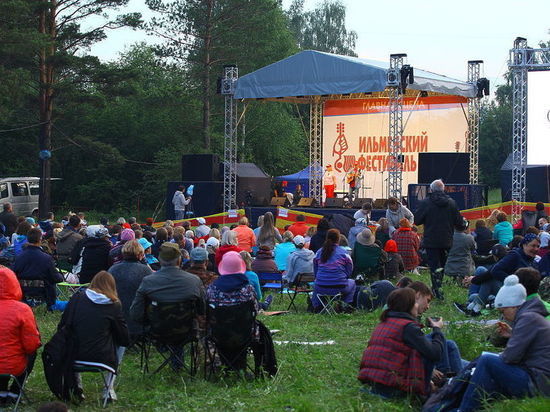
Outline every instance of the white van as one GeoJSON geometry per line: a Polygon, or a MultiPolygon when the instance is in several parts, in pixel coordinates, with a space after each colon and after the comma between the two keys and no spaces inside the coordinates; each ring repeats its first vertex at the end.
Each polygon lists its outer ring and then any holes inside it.
{"type": "Polygon", "coordinates": [[[12,204],[14,214],[18,216],[29,216],[38,214],[39,192],[39,177],[10,177],[0,179],[0,205],[8,202],[12,204]]]}

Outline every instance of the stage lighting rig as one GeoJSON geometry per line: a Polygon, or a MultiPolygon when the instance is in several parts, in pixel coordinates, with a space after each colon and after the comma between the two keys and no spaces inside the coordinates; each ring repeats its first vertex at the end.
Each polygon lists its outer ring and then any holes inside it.
{"type": "Polygon", "coordinates": [[[477,96],[475,97],[481,98],[490,94],[490,88],[489,90],[490,83],[488,79],[486,78],[481,78],[476,81],[477,90],[477,96]]]}

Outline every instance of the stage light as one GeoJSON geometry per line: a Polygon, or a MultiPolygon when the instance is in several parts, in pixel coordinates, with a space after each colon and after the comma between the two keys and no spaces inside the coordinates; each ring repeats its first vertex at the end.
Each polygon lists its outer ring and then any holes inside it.
{"type": "Polygon", "coordinates": [[[486,78],[479,78],[476,83],[477,89],[477,93],[476,98],[481,98],[490,94],[489,84],[490,84],[489,80],[486,78]]]}

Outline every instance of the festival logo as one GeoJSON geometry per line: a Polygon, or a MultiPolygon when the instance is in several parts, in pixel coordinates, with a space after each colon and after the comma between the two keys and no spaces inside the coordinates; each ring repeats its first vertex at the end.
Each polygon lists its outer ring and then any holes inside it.
{"type": "Polygon", "coordinates": [[[342,161],[342,157],[348,149],[348,143],[344,132],[345,130],[345,126],[343,122],[338,122],[336,129],[338,135],[334,142],[332,150],[332,156],[339,156],[334,163],[334,167],[336,171],[341,172],[344,165],[342,161]]]}

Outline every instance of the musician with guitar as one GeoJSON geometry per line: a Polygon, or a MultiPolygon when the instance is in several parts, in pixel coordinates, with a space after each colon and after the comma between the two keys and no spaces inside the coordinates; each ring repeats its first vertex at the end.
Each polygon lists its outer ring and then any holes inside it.
{"type": "Polygon", "coordinates": [[[361,186],[362,174],[357,162],[354,166],[347,174],[346,178],[346,182],[349,186],[348,196],[351,203],[357,196],[361,186]]]}

